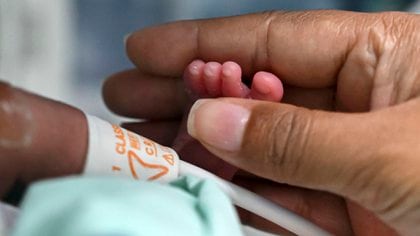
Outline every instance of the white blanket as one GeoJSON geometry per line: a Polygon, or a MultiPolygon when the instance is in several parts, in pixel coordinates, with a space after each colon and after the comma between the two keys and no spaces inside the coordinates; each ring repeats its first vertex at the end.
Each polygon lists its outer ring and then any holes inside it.
{"type": "Polygon", "coordinates": [[[17,208],[7,204],[0,202],[0,236],[8,236],[12,227],[13,227],[18,214],[18,210],[17,208]]]}

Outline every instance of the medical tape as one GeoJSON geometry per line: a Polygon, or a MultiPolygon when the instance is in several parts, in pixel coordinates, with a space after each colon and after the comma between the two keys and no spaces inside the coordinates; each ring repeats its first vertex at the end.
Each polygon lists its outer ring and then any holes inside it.
{"type": "Polygon", "coordinates": [[[176,152],[172,149],[161,145],[149,139],[127,130],[117,125],[111,124],[94,116],[86,115],[89,129],[89,142],[85,166],[83,174],[88,175],[102,176],[106,175],[111,176],[123,176],[132,178],[138,180],[142,180],[164,182],[168,182],[177,178],[179,171],[179,158],[176,152]]]}

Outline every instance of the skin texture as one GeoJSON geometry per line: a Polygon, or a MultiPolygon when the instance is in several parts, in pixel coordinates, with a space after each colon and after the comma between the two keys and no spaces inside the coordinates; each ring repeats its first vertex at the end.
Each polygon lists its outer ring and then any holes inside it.
{"type": "Polygon", "coordinates": [[[61,103],[37,96],[21,90],[14,88],[7,84],[0,82],[0,108],[8,107],[8,109],[0,109],[0,137],[4,141],[0,143],[0,197],[4,196],[10,189],[14,185],[18,183],[25,185],[33,181],[41,179],[80,173],[83,167],[87,146],[87,122],[82,112],[76,109],[61,103]]]}
{"type": "Polygon", "coordinates": [[[32,132],[33,128],[32,121],[32,113],[26,111],[30,110],[29,109],[24,102],[20,101],[20,97],[15,93],[11,87],[6,84],[0,84],[0,125],[0,146],[4,148],[12,149],[17,148],[24,146],[28,146],[32,140],[32,132]]]}
{"type": "MultiPolygon", "coordinates": [[[[170,119],[187,120],[185,116],[191,103],[180,80],[186,67],[195,59],[218,62],[235,61],[240,65],[244,76],[249,78],[259,71],[268,71],[282,79],[285,93],[282,104],[250,100],[226,98],[202,102],[191,114],[189,132],[213,154],[247,171],[270,180],[263,180],[247,174],[243,176],[237,175],[233,179],[260,193],[316,222],[337,235],[391,235],[397,232],[404,235],[418,235],[420,218],[420,149],[418,144],[420,129],[419,70],[420,18],[415,15],[394,12],[371,14],[334,11],[311,11],[307,12],[273,12],[217,19],[177,22],[149,28],[133,33],[127,40],[127,54],[137,68],[111,77],[104,86],[104,97],[108,106],[117,114],[160,121],[170,119]],[[235,142],[241,145],[229,151],[205,138],[214,135],[208,128],[217,121],[221,129],[234,119],[228,109],[214,109],[233,105],[249,112],[242,135],[235,142]],[[204,114],[212,114],[204,119],[204,114]]],[[[175,135],[175,146],[181,150],[193,141],[186,136],[184,123],[176,135],[176,129],[167,130],[169,134],[175,135]]],[[[247,214],[244,219],[261,227],[268,225],[247,214]]],[[[231,133],[219,133],[221,140],[236,136],[231,133]]],[[[199,147],[190,156],[199,157],[199,147]]]]}

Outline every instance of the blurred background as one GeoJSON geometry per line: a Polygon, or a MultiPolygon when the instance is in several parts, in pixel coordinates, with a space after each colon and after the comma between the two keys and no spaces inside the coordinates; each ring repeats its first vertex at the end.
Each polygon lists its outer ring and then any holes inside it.
{"type": "Polygon", "coordinates": [[[242,14],[252,12],[277,9],[282,10],[317,9],[333,8],[346,10],[369,11],[400,10],[419,12],[420,5],[413,0],[373,0],[369,1],[355,0],[319,0],[315,1],[293,0],[179,0],[174,1],[164,0],[7,0],[0,0],[0,78],[9,81],[15,85],[48,97],[68,103],[100,117],[116,122],[121,118],[110,113],[106,108],[101,99],[101,85],[105,78],[115,72],[132,67],[125,55],[123,40],[124,36],[140,28],[169,21],[184,19],[203,18],[242,14]]]}

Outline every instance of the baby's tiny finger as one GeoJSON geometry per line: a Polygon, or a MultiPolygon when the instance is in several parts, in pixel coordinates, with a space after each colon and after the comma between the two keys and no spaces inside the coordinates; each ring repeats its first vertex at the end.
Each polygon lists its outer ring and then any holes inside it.
{"type": "Polygon", "coordinates": [[[279,78],[275,75],[271,73],[262,71],[255,74],[252,82],[250,96],[254,99],[270,101],[278,102],[282,99],[284,91],[283,90],[283,85],[279,78]]]}

